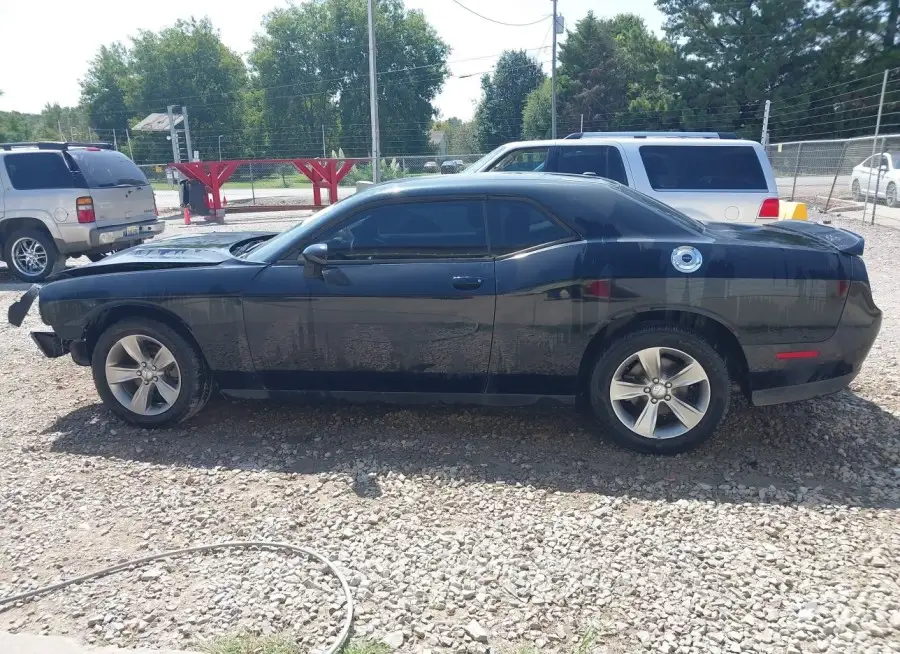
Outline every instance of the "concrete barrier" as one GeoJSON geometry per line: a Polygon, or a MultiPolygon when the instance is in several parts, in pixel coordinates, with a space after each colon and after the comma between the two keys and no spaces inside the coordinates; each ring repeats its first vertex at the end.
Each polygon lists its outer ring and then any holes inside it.
{"type": "Polygon", "coordinates": [[[782,201],[780,202],[779,213],[779,218],[785,220],[808,220],[808,215],[806,203],[782,201]]]}
{"type": "Polygon", "coordinates": [[[373,181],[365,181],[363,180],[356,183],[356,192],[358,193],[365,190],[373,185],[373,181]]]}

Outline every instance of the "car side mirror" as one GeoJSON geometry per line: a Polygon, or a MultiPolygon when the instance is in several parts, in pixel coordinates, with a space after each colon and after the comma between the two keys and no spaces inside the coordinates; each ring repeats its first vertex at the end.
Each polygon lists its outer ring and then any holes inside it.
{"type": "Polygon", "coordinates": [[[308,246],[304,249],[301,255],[304,262],[304,277],[317,278],[322,277],[322,271],[327,265],[328,247],[326,243],[316,243],[308,246]]]}

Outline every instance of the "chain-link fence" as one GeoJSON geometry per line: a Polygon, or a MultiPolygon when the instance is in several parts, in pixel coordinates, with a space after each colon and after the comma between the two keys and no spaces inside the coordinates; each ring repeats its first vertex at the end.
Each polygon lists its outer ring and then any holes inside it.
{"type": "Polygon", "coordinates": [[[897,195],[900,184],[900,134],[835,140],[806,141],[772,144],[767,147],[767,153],[774,169],[781,198],[804,202],[821,211],[839,211],[852,214],[858,212],[874,216],[876,212],[885,217],[900,219],[900,200],[897,195]]]}
{"type": "MultiPolygon", "coordinates": [[[[254,162],[249,161],[239,165],[222,188],[222,196],[230,206],[250,205],[260,206],[313,205],[315,198],[313,183],[291,163],[254,162]]],[[[381,177],[383,181],[407,177],[458,173],[483,155],[477,154],[433,156],[403,156],[384,158],[381,163],[381,177]]],[[[182,176],[165,164],[140,165],[157,192],[157,202],[161,209],[174,210],[179,206],[178,183],[182,176]]],[[[339,196],[343,197],[355,191],[357,182],[372,180],[371,160],[358,158],[352,168],[340,182],[339,196]]],[[[328,191],[322,191],[322,201],[328,201],[328,191]]]]}

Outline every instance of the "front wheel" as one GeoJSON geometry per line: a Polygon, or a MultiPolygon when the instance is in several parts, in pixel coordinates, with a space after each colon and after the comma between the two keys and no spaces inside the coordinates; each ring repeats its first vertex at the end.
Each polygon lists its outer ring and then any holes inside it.
{"type": "Polygon", "coordinates": [[[893,208],[900,206],[900,199],[898,199],[898,191],[897,184],[893,182],[890,182],[886,189],[886,206],[893,208]]]}
{"type": "Polygon", "coordinates": [[[856,178],[852,182],[851,189],[852,199],[858,202],[863,200],[860,183],[856,178]]]}
{"type": "Polygon", "coordinates": [[[603,352],[595,363],[590,383],[590,399],[593,412],[610,438],[622,446],[644,453],[675,454],[692,450],[710,438],[726,414],[730,399],[731,383],[726,364],[717,351],[705,340],[682,328],[662,325],[645,327],[625,335],[603,352]]]}
{"type": "Polygon", "coordinates": [[[204,407],[211,393],[211,379],[206,364],[194,346],[169,326],[153,320],[125,320],[114,324],[101,334],[94,348],[92,359],[92,369],[95,385],[105,405],[114,413],[130,424],[142,427],[165,427],[187,419],[204,407]]]}

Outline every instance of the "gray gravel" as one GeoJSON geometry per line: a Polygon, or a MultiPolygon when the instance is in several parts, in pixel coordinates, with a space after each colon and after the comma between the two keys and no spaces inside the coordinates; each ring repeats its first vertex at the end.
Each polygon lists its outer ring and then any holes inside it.
{"type": "MultiPolygon", "coordinates": [[[[895,271],[900,231],[847,223],[867,237],[866,257],[877,302],[887,317],[868,364],[849,392],[791,406],[751,409],[739,402],[716,439],[691,455],[663,459],[631,454],[595,440],[576,417],[563,410],[476,410],[250,404],[216,401],[183,428],[152,433],[123,425],[100,406],[88,372],[65,359],[44,361],[23,331],[0,325],[0,590],[1,596],[163,549],[224,540],[268,539],[312,546],[339,563],[350,577],[357,606],[356,637],[383,640],[401,652],[483,652],[527,644],[549,652],[628,652],[900,652],[900,313],[900,289],[895,271]]],[[[337,584],[317,564],[276,553],[233,553],[190,556],[76,587],[0,612],[0,630],[71,635],[87,643],[190,648],[228,632],[292,633],[308,647],[323,647],[338,630],[343,610],[337,584]]],[[[19,292],[0,292],[0,308],[5,308],[19,292]]]]}

